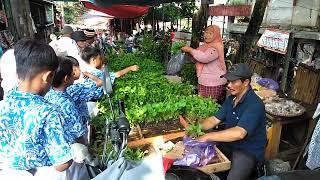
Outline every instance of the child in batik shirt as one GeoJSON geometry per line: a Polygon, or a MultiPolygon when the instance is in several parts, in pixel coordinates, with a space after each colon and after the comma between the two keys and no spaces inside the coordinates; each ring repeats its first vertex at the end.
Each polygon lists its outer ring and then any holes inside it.
{"type": "MultiPolygon", "coordinates": [[[[66,57],[58,57],[59,61],[59,66],[55,74],[53,81],[53,88],[46,94],[45,98],[50,102],[59,106],[64,116],[65,122],[64,126],[65,132],[65,136],[68,142],[72,144],[76,142],[83,143],[83,136],[86,132],[86,127],[82,125],[82,122],[80,118],[78,110],[76,107],[75,103],[71,97],[66,91],[67,87],[68,87],[74,83],[73,63],[66,57]]],[[[103,84],[99,78],[95,77],[88,73],[85,73],[87,77],[91,77],[100,82],[97,83],[103,84]]]]}
{"type": "MultiPolygon", "coordinates": [[[[103,94],[103,89],[102,87],[98,87],[95,91],[90,91],[89,88],[83,88],[81,84],[85,84],[85,86],[94,88],[95,84],[96,83],[93,83],[91,79],[84,79],[81,83],[70,86],[67,90],[68,93],[72,96],[76,103],[79,112],[81,117],[83,120],[83,122],[87,124],[90,118],[88,108],[86,103],[92,100],[96,100],[100,98],[103,94]],[[82,88],[83,93],[78,93],[80,88],[82,88]],[[80,94],[83,97],[79,97],[80,94]],[[84,90],[89,90],[89,91],[84,92],[86,91],[84,90]]],[[[81,57],[89,66],[86,70],[93,75],[98,77],[103,80],[103,76],[104,72],[99,69],[102,69],[104,64],[103,55],[99,49],[92,47],[86,47],[82,52],[81,57]]],[[[117,72],[110,72],[110,78],[112,83],[114,82],[115,78],[118,78],[126,74],[131,71],[138,71],[139,69],[138,65],[134,65],[123,69],[117,72]]]]}
{"type": "Polygon", "coordinates": [[[72,156],[69,144],[65,141],[62,122],[64,122],[63,116],[55,106],[45,100],[43,96],[47,93],[51,86],[55,71],[58,66],[58,61],[55,52],[50,46],[35,40],[21,40],[15,45],[14,49],[18,77],[20,82],[19,85],[9,92],[6,99],[0,102],[0,161],[2,165],[3,172],[13,170],[22,170],[26,172],[34,172],[40,167],[44,167],[53,166],[55,170],[61,172],[67,169],[70,165],[72,161],[72,156]]]}

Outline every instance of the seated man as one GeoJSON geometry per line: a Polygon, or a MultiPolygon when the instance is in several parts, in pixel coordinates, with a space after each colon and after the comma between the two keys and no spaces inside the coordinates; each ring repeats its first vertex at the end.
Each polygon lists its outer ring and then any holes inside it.
{"type": "Polygon", "coordinates": [[[6,179],[3,177],[12,177],[18,174],[24,174],[21,176],[40,176],[39,174],[47,174],[52,180],[61,177],[68,168],[72,161],[72,156],[70,147],[63,135],[63,125],[64,119],[58,108],[47,101],[43,97],[51,87],[53,78],[58,65],[57,57],[54,51],[50,46],[35,40],[21,40],[16,44],[14,53],[16,60],[17,73],[20,83],[16,87],[9,91],[6,99],[0,102],[0,163],[2,171],[0,171],[0,179],[6,179]]]}
{"type": "Polygon", "coordinates": [[[207,119],[202,122],[202,127],[207,130],[221,123],[225,123],[225,130],[215,132],[211,132],[199,137],[199,141],[211,141],[220,142],[221,149],[231,160],[232,166],[227,178],[229,180],[243,180],[248,179],[252,172],[255,168],[257,163],[263,161],[266,143],[266,131],[265,108],[263,103],[251,88],[250,84],[252,73],[246,64],[234,64],[223,77],[228,80],[227,88],[231,95],[226,100],[219,111],[213,116],[207,119]]]}

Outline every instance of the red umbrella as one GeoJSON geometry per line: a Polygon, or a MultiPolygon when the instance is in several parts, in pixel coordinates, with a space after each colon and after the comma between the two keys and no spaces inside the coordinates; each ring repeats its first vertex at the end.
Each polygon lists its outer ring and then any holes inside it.
{"type": "Polygon", "coordinates": [[[112,5],[108,7],[99,7],[94,4],[88,0],[81,0],[81,1],[84,5],[87,8],[102,12],[113,16],[116,18],[135,18],[143,15],[147,13],[148,13],[148,11],[149,7],[145,6],[125,5],[112,5]]]}

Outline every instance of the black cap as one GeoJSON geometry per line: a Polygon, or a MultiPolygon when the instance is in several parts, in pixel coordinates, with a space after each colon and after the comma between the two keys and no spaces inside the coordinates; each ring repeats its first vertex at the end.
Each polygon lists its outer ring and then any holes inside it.
{"type": "Polygon", "coordinates": [[[230,67],[225,75],[221,76],[222,77],[226,78],[229,81],[234,81],[240,79],[250,79],[252,75],[252,72],[247,64],[241,63],[237,64],[235,64],[230,67]]]}
{"type": "Polygon", "coordinates": [[[76,41],[85,41],[89,39],[91,39],[87,37],[83,31],[76,31],[72,33],[72,39],[74,39],[76,41]]]}

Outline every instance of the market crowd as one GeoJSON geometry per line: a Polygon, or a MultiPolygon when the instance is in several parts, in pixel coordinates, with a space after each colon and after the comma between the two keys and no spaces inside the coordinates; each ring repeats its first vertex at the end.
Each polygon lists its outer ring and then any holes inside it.
{"type": "MultiPolygon", "coordinates": [[[[89,119],[92,111],[86,103],[100,99],[103,95],[103,70],[106,64],[106,60],[94,30],[87,29],[75,32],[70,26],[64,26],[59,39],[51,35],[52,40],[49,45],[36,40],[28,39],[22,39],[15,44],[13,49],[7,50],[1,58],[0,69],[2,80],[1,85],[4,92],[3,99],[0,103],[0,178],[27,179],[31,177],[41,179],[48,177],[55,179],[78,179],[71,171],[82,167],[86,154],[76,157],[82,149],[86,149],[89,143],[90,131],[89,119]]],[[[136,64],[116,72],[110,72],[110,78],[112,82],[116,79],[130,72],[140,70],[136,64]]]]}

